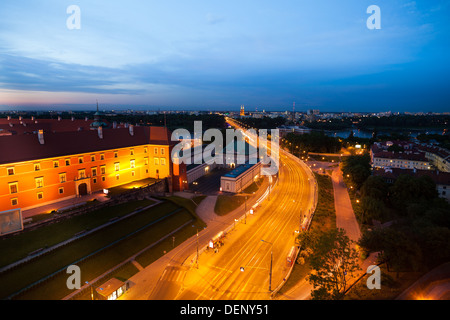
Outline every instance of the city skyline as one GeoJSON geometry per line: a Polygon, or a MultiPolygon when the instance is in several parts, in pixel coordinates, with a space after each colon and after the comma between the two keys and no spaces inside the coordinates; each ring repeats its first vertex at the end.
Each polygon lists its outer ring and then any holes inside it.
{"type": "Polygon", "coordinates": [[[0,109],[39,108],[55,109],[70,105],[76,110],[85,110],[97,100],[104,106],[123,106],[127,109],[237,110],[243,104],[248,111],[263,110],[281,111],[291,110],[294,102],[296,111],[315,109],[331,112],[378,112],[382,111],[403,112],[447,112],[450,99],[448,80],[448,24],[449,5],[444,0],[427,3],[392,1],[350,1],[337,3],[326,1],[321,5],[295,1],[276,2],[214,3],[202,1],[187,4],[175,1],[162,3],[116,2],[47,1],[43,4],[29,2],[18,4],[11,1],[2,2],[0,13],[0,109]],[[373,3],[381,8],[381,30],[369,30],[365,24],[370,15],[365,11],[373,3]],[[80,29],[69,30],[66,22],[71,16],[66,10],[75,3],[80,9],[80,29]]]}

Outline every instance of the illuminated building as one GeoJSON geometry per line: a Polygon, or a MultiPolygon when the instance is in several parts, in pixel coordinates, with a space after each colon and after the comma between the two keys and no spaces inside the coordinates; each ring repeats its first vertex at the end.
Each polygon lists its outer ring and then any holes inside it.
{"type": "Polygon", "coordinates": [[[164,127],[143,127],[130,125],[126,128],[105,129],[101,126],[95,129],[63,132],[47,132],[40,130],[35,134],[19,134],[0,137],[0,212],[20,208],[24,210],[88,194],[146,178],[169,179],[169,189],[181,190],[185,187],[181,182],[187,180],[185,165],[175,166],[171,160],[171,152],[175,142],[170,141],[171,133],[164,127]]]}

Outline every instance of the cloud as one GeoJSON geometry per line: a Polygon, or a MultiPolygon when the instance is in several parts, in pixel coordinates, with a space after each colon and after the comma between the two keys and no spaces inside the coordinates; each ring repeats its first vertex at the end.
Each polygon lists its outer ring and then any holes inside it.
{"type": "Polygon", "coordinates": [[[206,20],[208,24],[213,25],[223,22],[225,20],[224,17],[212,14],[213,13],[207,13],[206,16],[206,20]]]}

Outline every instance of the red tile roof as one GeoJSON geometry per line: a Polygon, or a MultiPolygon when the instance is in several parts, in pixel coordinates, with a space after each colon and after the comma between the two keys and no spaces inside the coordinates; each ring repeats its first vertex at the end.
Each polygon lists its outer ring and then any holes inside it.
{"type": "Polygon", "coordinates": [[[73,131],[86,130],[90,130],[90,124],[95,121],[92,119],[85,120],[75,119],[74,120],[68,119],[63,119],[59,120],[55,119],[35,119],[37,120],[26,119],[20,120],[16,119],[12,119],[8,120],[3,117],[0,121],[0,128],[7,132],[9,131],[13,134],[24,134],[31,133],[35,132],[39,130],[44,130],[47,132],[62,132],[73,131]]]}
{"type": "Polygon", "coordinates": [[[389,178],[394,180],[398,178],[400,175],[405,174],[414,176],[418,177],[425,176],[429,176],[436,184],[443,185],[450,185],[450,173],[446,172],[442,172],[433,170],[418,170],[410,169],[392,168],[387,169],[373,169],[373,176],[380,176],[384,178],[389,178]]]}
{"type": "Polygon", "coordinates": [[[34,160],[78,154],[129,147],[148,144],[165,145],[172,145],[176,143],[171,141],[171,133],[166,127],[134,127],[134,135],[132,136],[127,128],[111,129],[103,129],[103,139],[100,139],[97,130],[91,130],[60,132],[55,133],[51,132],[44,132],[44,144],[40,144],[37,134],[28,134],[5,136],[0,136],[0,164],[34,160]]]}

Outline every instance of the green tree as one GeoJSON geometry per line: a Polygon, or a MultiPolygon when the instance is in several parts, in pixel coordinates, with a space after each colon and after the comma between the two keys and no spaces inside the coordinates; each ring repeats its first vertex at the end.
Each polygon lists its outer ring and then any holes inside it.
{"type": "Polygon", "coordinates": [[[309,261],[312,271],[308,279],[313,286],[311,294],[313,300],[334,300],[342,298],[343,294],[347,287],[347,283],[352,274],[360,269],[358,262],[358,255],[352,244],[352,242],[346,235],[344,229],[332,229],[321,234],[319,238],[314,243],[313,252],[310,257],[309,261]]]}
{"type": "Polygon", "coordinates": [[[386,213],[387,209],[383,201],[369,196],[370,197],[363,197],[361,201],[361,214],[360,221],[365,224],[371,224],[372,220],[385,221],[386,217],[386,213]]]}
{"type": "Polygon", "coordinates": [[[381,177],[377,176],[369,176],[363,184],[361,188],[361,193],[362,197],[371,197],[376,199],[385,201],[387,199],[389,190],[388,185],[381,177]]]}
{"type": "Polygon", "coordinates": [[[406,216],[408,212],[408,206],[422,202],[431,202],[433,199],[438,197],[436,186],[432,179],[428,176],[416,177],[404,174],[398,177],[394,184],[390,189],[390,200],[393,206],[401,215],[406,216]]]}
{"type": "Polygon", "coordinates": [[[359,190],[368,177],[371,175],[370,156],[366,154],[367,155],[360,155],[350,156],[346,158],[343,162],[342,167],[342,171],[345,176],[349,176],[349,178],[354,185],[355,188],[359,190]]]}

